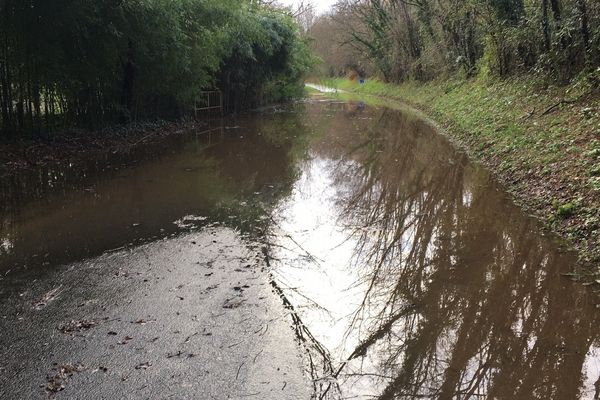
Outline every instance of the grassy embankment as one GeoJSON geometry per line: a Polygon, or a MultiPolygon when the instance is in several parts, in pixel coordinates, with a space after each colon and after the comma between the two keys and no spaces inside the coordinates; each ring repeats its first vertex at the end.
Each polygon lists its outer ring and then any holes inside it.
{"type": "Polygon", "coordinates": [[[452,139],[469,152],[472,157],[490,168],[520,206],[543,221],[545,226],[568,240],[579,253],[582,262],[593,266],[592,272],[600,274],[600,96],[590,94],[590,86],[579,83],[566,87],[543,87],[524,77],[505,81],[489,82],[457,80],[436,81],[424,84],[408,83],[398,86],[370,80],[363,85],[345,79],[325,80],[321,84],[352,92],[400,100],[420,109],[441,124],[452,139]]]}

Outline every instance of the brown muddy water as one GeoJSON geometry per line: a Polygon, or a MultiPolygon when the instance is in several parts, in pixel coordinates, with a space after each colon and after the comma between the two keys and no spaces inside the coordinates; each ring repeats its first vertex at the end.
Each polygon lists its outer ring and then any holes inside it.
{"type": "Polygon", "coordinates": [[[568,275],[577,270],[574,256],[561,250],[561,243],[542,234],[538,223],[521,212],[484,169],[472,163],[429,124],[410,111],[368,106],[361,102],[332,101],[318,98],[243,116],[210,133],[192,133],[140,148],[130,153],[110,155],[85,165],[41,170],[0,183],[0,299],[9,303],[29,282],[50,279],[58,266],[91,258],[110,251],[222,225],[263,242],[273,278],[293,312],[294,328],[306,351],[308,374],[316,385],[315,399],[598,399],[600,395],[600,338],[598,299],[592,288],[572,282],[568,275]]]}

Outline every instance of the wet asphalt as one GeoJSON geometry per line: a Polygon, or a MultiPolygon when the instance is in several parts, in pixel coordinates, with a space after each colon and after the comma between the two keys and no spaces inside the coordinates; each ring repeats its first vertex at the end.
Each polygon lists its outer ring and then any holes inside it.
{"type": "Polygon", "coordinates": [[[212,227],[199,232],[105,254],[97,258],[65,266],[42,279],[5,282],[0,307],[0,346],[3,355],[0,365],[0,399],[311,399],[311,387],[305,373],[301,349],[295,338],[281,300],[272,290],[259,246],[246,243],[234,230],[212,227]]]}

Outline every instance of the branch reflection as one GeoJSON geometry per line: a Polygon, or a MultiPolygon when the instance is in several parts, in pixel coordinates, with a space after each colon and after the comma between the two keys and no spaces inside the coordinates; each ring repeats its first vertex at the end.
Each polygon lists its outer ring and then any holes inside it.
{"type": "Polygon", "coordinates": [[[534,221],[524,217],[507,199],[484,171],[470,164],[427,124],[409,114],[386,110],[368,126],[362,143],[350,146],[336,173],[336,183],[344,188],[338,202],[341,223],[352,232],[357,242],[353,262],[366,289],[362,303],[354,315],[348,335],[359,335],[361,344],[349,350],[348,362],[339,372],[346,386],[359,385],[361,380],[370,380],[371,386],[383,388],[377,393],[378,399],[463,399],[478,398],[501,399],[559,399],[598,398],[598,383],[592,383],[599,372],[594,364],[598,335],[598,318],[590,292],[570,284],[561,274],[570,271],[573,261],[571,256],[559,253],[556,244],[541,237],[534,221]]]}

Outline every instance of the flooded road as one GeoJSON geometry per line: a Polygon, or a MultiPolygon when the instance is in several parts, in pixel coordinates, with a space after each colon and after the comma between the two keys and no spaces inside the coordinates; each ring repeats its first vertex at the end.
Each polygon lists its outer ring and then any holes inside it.
{"type": "MultiPolygon", "coordinates": [[[[3,332],[0,341],[9,342],[23,294],[30,287],[56,281],[57,271],[115,249],[134,249],[217,229],[234,232],[243,240],[259,243],[277,292],[281,295],[305,354],[308,378],[314,383],[315,398],[330,399],[597,399],[600,395],[599,313],[594,289],[570,281],[569,275],[576,270],[574,256],[560,250],[560,243],[542,234],[537,223],[515,207],[486,171],[473,164],[430,125],[410,111],[367,106],[362,102],[332,101],[318,98],[241,117],[208,134],[192,133],[138,149],[133,153],[111,155],[82,167],[43,170],[2,183],[0,191],[0,291],[3,332]]],[[[126,285],[120,289],[134,298],[135,286],[126,285]]],[[[15,373],[3,367],[0,372],[4,378],[15,373]]],[[[15,359],[18,354],[4,354],[3,359],[15,359]]]]}

